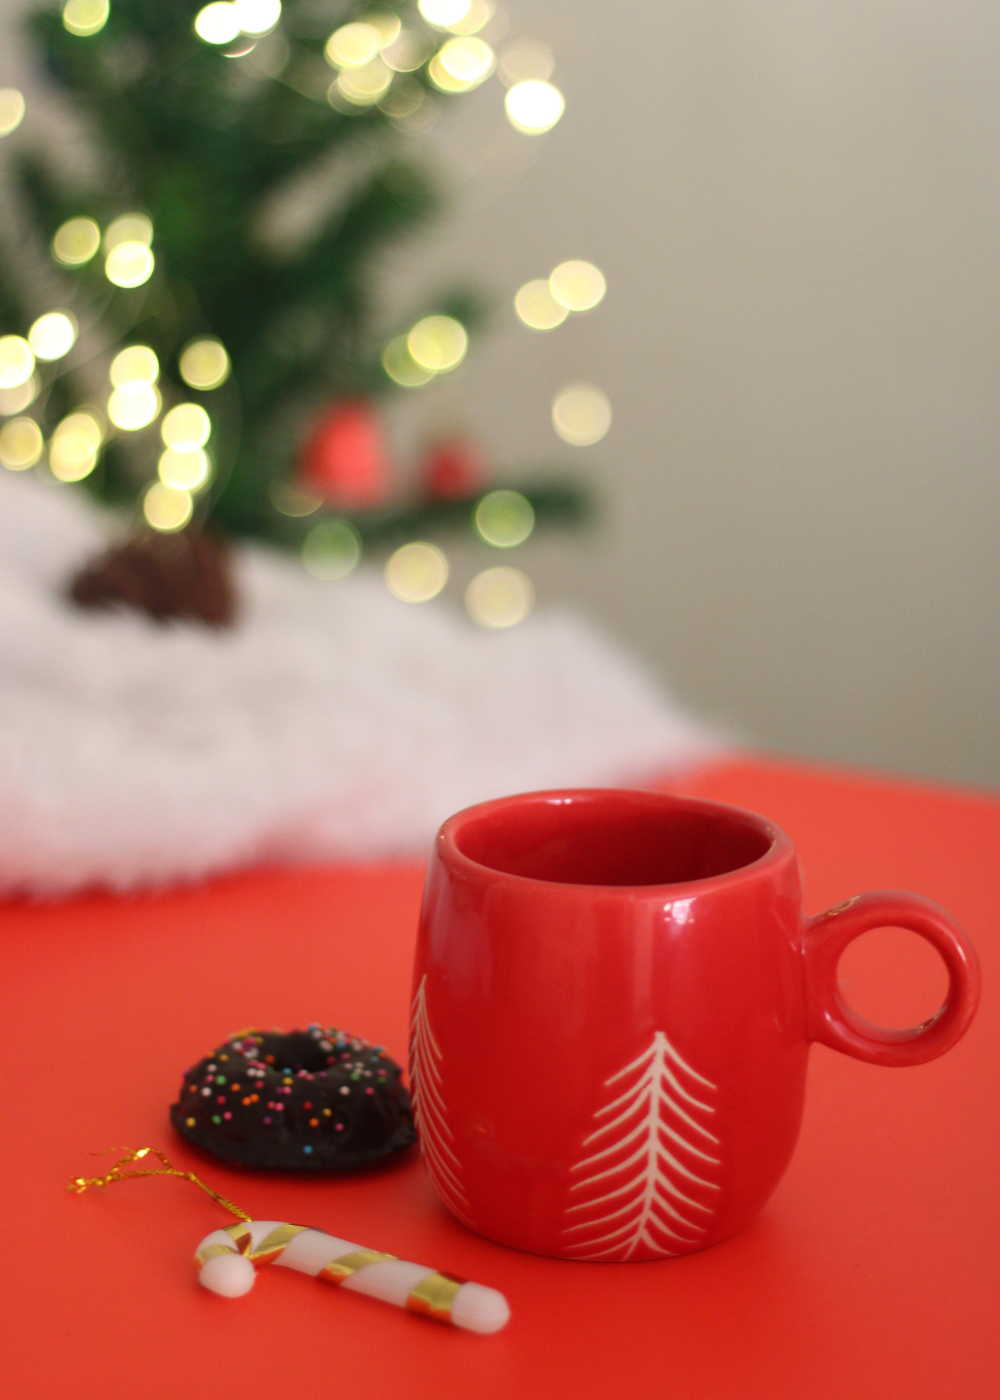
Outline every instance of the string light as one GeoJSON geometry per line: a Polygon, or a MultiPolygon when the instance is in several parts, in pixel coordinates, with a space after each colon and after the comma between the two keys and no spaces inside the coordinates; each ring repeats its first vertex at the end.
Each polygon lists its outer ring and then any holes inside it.
{"type": "Polygon", "coordinates": [[[165,485],[178,490],[197,491],[207,484],[211,473],[211,465],[207,454],[201,449],[184,452],[169,448],[161,454],[158,463],[158,476],[165,485]]]}
{"type": "Polygon", "coordinates": [[[487,79],[493,70],[495,58],[492,48],[483,40],[476,37],[456,37],[446,41],[429,65],[428,74],[435,86],[446,92],[469,92],[487,79]]]}
{"type": "Polygon", "coordinates": [[[182,403],[171,409],[164,417],[161,427],[161,435],[165,446],[181,452],[191,452],[204,446],[211,434],[211,421],[205,410],[199,405],[192,403],[182,403]]]}
{"type": "Polygon", "coordinates": [[[522,81],[546,81],[551,77],[555,64],[554,56],[548,45],[532,40],[520,40],[504,47],[500,55],[499,66],[500,81],[509,88],[522,81]]]}
{"type": "Polygon", "coordinates": [[[108,418],[121,431],[138,431],[149,425],[158,416],[161,405],[160,394],[154,385],[134,379],[114,389],[108,400],[107,407],[108,418]]]}
{"type": "Polygon", "coordinates": [[[521,493],[506,488],[489,492],[478,504],[474,513],[474,524],[478,534],[486,543],[498,548],[509,548],[522,544],[532,533],[535,522],[535,512],[529,500],[521,493]]]}
{"type": "Polygon", "coordinates": [[[349,522],[341,520],[324,520],[314,525],[306,535],[302,548],[302,559],[306,570],[316,578],[326,581],[334,581],[345,577],[354,570],[361,558],[361,541],[357,532],[349,522]]]}
{"type": "Polygon", "coordinates": [[[418,365],[435,373],[445,372],[455,368],[464,359],[468,345],[468,336],[463,326],[454,318],[443,315],[432,315],[421,320],[411,330],[407,338],[407,349],[418,365]]]}
{"type": "Polygon", "coordinates": [[[41,456],[44,446],[44,438],[38,425],[32,418],[20,417],[7,422],[0,431],[0,463],[9,470],[18,471],[29,469],[37,463],[41,456]]]}
{"type": "Polygon", "coordinates": [[[110,12],[109,0],[67,0],[62,10],[62,22],[67,31],[76,36],[88,37],[100,31],[107,22],[110,12]]]}
{"type": "Polygon", "coordinates": [[[266,35],[279,21],[282,9],[281,0],[235,0],[236,19],[242,32],[252,36],[266,35]]]}
{"type": "Polygon", "coordinates": [[[408,388],[420,387],[430,382],[434,377],[434,371],[426,368],[417,362],[410,353],[408,346],[408,337],[404,335],[395,338],[387,344],[382,355],[382,363],[386,372],[395,383],[408,388]]]}
{"type": "Polygon", "coordinates": [[[49,451],[49,465],[54,476],[62,482],[71,483],[84,479],[95,468],[103,437],[101,426],[92,413],[79,411],[70,414],[59,423],[52,436],[49,451]]]}
{"type": "Polygon", "coordinates": [[[38,318],[32,325],[28,333],[28,342],[37,360],[54,361],[63,357],[72,347],[77,337],[77,326],[74,318],[67,312],[49,312],[38,318]]]}
{"type": "Polygon", "coordinates": [[[105,263],[105,274],[109,281],[119,287],[129,289],[137,287],[145,283],[152,274],[155,261],[151,250],[143,243],[136,241],[126,241],[116,245],[108,254],[105,263]]]}
{"type": "Polygon", "coordinates": [[[464,17],[446,27],[450,32],[462,35],[469,35],[477,33],[492,19],[495,12],[495,6],[491,0],[471,0],[464,17]]]}
{"type": "Polygon", "coordinates": [[[402,546],[392,554],[386,565],[385,580],[390,592],[399,600],[410,603],[426,602],[439,594],[446,584],[449,573],[447,558],[437,546],[426,542],[415,541],[402,546]]]}
{"type": "Polygon", "coordinates": [[[378,30],[380,38],[380,43],[383,49],[394,43],[401,31],[402,25],[399,16],[390,12],[379,11],[366,14],[361,17],[365,23],[370,24],[378,30]]]}
{"type": "Polygon", "coordinates": [[[606,283],[604,276],[594,264],[580,260],[570,260],[562,263],[555,268],[549,277],[549,288],[555,301],[569,310],[575,312],[585,312],[596,306],[605,297],[606,283]]]}
{"type": "Polygon", "coordinates": [[[515,311],[522,322],[530,328],[538,330],[550,330],[562,324],[568,316],[568,310],[553,297],[547,279],[537,279],[527,283],[519,289],[514,300],[515,311]]]}
{"type": "Polygon", "coordinates": [[[441,29],[448,29],[461,22],[467,15],[471,7],[471,0],[418,0],[418,8],[422,16],[430,26],[441,29]]]}
{"type": "Polygon", "coordinates": [[[557,394],[552,404],[552,421],[558,436],[571,445],[584,446],[591,445],[601,440],[609,430],[612,419],[611,405],[607,397],[598,387],[589,384],[579,383],[565,387],[557,394]]]}
{"type": "Polygon", "coordinates": [[[12,88],[0,88],[0,139],[10,134],[20,125],[25,113],[25,101],[23,95],[19,90],[12,88]]]}
{"type": "Polygon", "coordinates": [[[559,90],[547,82],[536,80],[526,80],[515,83],[507,92],[505,106],[509,121],[519,131],[526,134],[541,134],[550,129],[560,120],[565,108],[565,101],[559,90]]]}
{"type": "Polygon", "coordinates": [[[473,621],[486,628],[496,630],[508,628],[524,620],[533,608],[535,596],[533,584],[528,576],[520,570],[509,566],[498,566],[483,571],[475,576],[468,585],[465,596],[466,609],[473,621]]]}
{"type": "Polygon", "coordinates": [[[20,413],[32,403],[37,396],[40,386],[38,376],[33,374],[29,379],[22,384],[9,389],[0,387],[0,415],[10,415],[20,413]]]}
{"type": "Polygon", "coordinates": [[[120,245],[137,242],[149,248],[153,240],[153,225],[148,216],[140,212],[130,212],[115,218],[105,231],[103,242],[104,253],[108,253],[120,245]]]}
{"type": "Polygon", "coordinates": [[[156,354],[150,347],[143,345],[132,345],[119,352],[112,361],[109,372],[110,381],[115,388],[119,388],[136,381],[150,386],[157,381],[159,374],[159,364],[156,354]]]}
{"type": "Polygon", "coordinates": [[[324,56],[331,66],[339,69],[362,68],[373,60],[379,53],[382,46],[381,34],[376,26],[365,21],[355,21],[342,26],[331,34],[324,48],[324,56]]]}
{"type": "Polygon", "coordinates": [[[339,94],[349,102],[362,107],[372,106],[380,100],[388,90],[393,78],[393,71],[377,56],[364,66],[359,68],[346,68],[340,73],[333,86],[339,94]]]}
{"type": "Polygon", "coordinates": [[[58,262],[71,267],[81,266],[90,260],[97,252],[100,246],[101,238],[100,230],[95,220],[85,217],[76,217],[61,225],[53,237],[51,248],[53,256],[58,262]]]}
{"type": "Polygon", "coordinates": [[[190,342],[182,351],[179,361],[180,375],[190,387],[205,391],[217,388],[227,379],[230,371],[229,357],[221,342],[213,338],[203,338],[190,342]]]}
{"type": "Polygon", "coordinates": [[[0,338],[0,389],[14,389],[26,383],[32,376],[35,366],[35,357],[27,340],[18,335],[7,335],[0,338]]]}
{"type": "Polygon", "coordinates": [[[381,57],[390,68],[399,73],[413,72],[425,63],[430,52],[430,45],[424,36],[412,30],[403,29],[395,40],[382,49],[381,57]]]}
{"type": "Polygon", "coordinates": [[[236,4],[226,3],[226,0],[216,0],[201,9],[195,17],[194,26],[195,34],[205,42],[212,45],[225,45],[235,39],[240,32],[241,27],[236,4]]]}
{"type": "Polygon", "coordinates": [[[157,481],[148,488],[143,499],[143,514],[148,524],[155,530],[166,533],[178,531],[188,523],[193,513],[193,501],[189,492],[168,486],[161,481],[157,481]]]}

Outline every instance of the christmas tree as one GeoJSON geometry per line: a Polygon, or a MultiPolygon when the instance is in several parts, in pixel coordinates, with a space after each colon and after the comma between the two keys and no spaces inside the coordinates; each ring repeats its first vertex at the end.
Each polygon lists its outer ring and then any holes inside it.
{"type": "MultiPolygon", "coordinates": [[[[496,67],[489,0],[385,0],[346,7],[335,0],[239,0],[202,7],[185,0],[69,0],[33,13],[30,29],[49,74],[77,108],[97,156],[96,172],[74,181],[22,143],[10,161],[20,214],[7,225],[29,230],[46,262],[22,242],[0,249],[0,461],[18,469],[40,463],[62,482],[79,482],[107,504],[134,505],[141,536],[163,553],[163,536],[193,536],[207,523],[220,535],[255,536],[302,548],[313,571],[331,578],[349,570],[369,542],[410,542],[438,523],[472,528],[493,545],[523,540],[535,518],[573,519],[582,512],[581,494],[563,481],[488,493],[472,452],[448,443],[428,463],[419,495],[402,500],[390,490],[376,402],[385,392],[411,392],[458,367],[484,311],[479,295],[461,286],[437,292],[401,323],[379,302],[379,262],[389,247],[427,222],[442,206],[442,188],[408,149],[435,111],[487,81],[496,67]],[[307,233],[276,235],[273,214],[296,179],[329,193],[307,233]]],[[[508,75],[507,116],[520,131],[537,135],[557,122],[564,104],[527,47],[508,75]]],[[[0,95],[0,135],[19,124],[18,93],[0,95]]]]}

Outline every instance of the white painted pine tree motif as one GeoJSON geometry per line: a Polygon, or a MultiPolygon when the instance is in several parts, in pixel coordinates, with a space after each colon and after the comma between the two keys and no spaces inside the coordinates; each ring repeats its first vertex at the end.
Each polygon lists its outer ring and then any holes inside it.
{"type": "Polygon", "coordinates": [[[427,1008],[425,974],[421,981],[411,1009],[410,1044],[410,1087],[417,1132],[430,1175],[441,1197],[455,1215],[468,1225],[468,1202],[462,1182],[462,1168],[454,1149],[454,1136],[448,1123],[446,1107],[442,1092],[441,1051],[433,1032],[427,1008]]]}
{"type": "Polygon", "coordinates": [[[716,1112],[710,1101],[717,1087],[686,1063],[662,1031],[656,1031],[648,1050],[605,1081],[605,1089],[626,1082],[625,1091],[594,1113],[599,1126],[584,1140],[583,1148],[600,1143],[599,1149],[572,1165],[571,1195],[577,1198],[567,1209],[567,1216],[576,1217],[564,1230],[564,1248],[588,1259],[628,1260],[641,1250],[666,1257],[697,1246],[716,1211],[711,1197],[718,1192],[719,1140],[702,1121],[716,1112]]]}

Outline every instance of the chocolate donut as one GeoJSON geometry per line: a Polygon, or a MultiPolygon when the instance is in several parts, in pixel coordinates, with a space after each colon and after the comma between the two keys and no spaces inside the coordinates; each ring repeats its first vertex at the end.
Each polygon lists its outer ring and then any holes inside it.
{"type": "Polygon", "coordinates": [[[404,1150],[416,1140],[410,1097],[401,1080],[401,1069],[382,1048],[338,1029],[310,1025],[306,1031],[283,1032],[250,1030],[236,1034],[185,1073],[179,1100],[169,1109],[173,1125],[184,1138],[224,1160],[255,1168],[304,1171],[348,1171],[404,1150]]]}

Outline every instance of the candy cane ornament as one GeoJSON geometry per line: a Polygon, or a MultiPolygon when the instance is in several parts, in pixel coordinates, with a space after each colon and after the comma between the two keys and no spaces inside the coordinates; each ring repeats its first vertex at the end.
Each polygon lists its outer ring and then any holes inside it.
{"type": "Polygon", "coordinates": [[[68,1188],[79,1193],[91,1186],[104,1186],[126,1179],[155,1175],[173,1175],[191,1181],[239,1219],[235,1224],[213,1231],[200,1243],[194,1257],[200,1284],[222,1297],[244,1296],[254,1285],[257,1268],[272,1263],[297,1270],[337,1286],[400,1306],[412,1312],[483,1335],[502,1330],[511,1316],[507,1300],[497,1290],[334,1237],[320,1230],[284,1222],[254,1220],[191,1173],[173,1168],[159,1149],[145,1148],[130,1153],[101,1178],[71,1180],[68,1188]],[[121,1170],[126,1164],[143,1158],[152,1153],[164,1164],[162,1169],[121,1170]]]}

